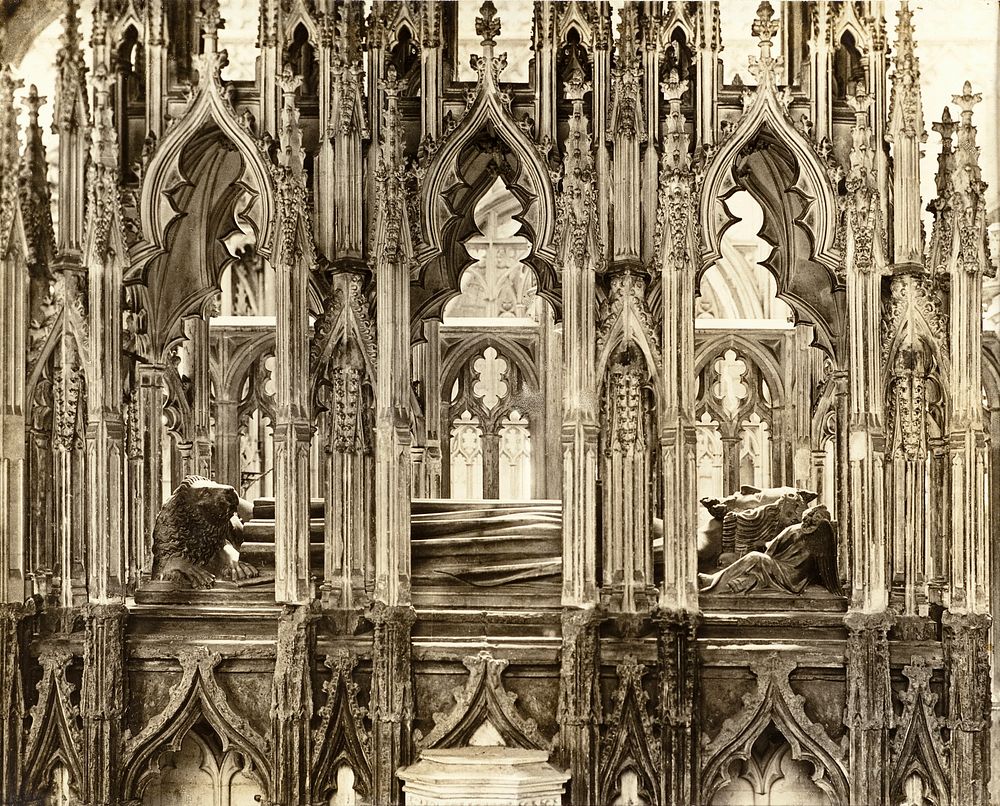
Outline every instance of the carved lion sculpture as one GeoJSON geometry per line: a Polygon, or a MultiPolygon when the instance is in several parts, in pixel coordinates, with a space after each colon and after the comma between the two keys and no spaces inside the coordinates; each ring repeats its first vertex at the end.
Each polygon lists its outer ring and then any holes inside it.
{"type": "Polygon", "coordinates": [[[235,489],[198,476],[187,476],[162,506],[155,522],[153,532],[153,579],[185,584],[193,588],[208,588],[213,586],[217,577],[234,581],[258,576],[259,572],[254,566],[239,561],[239,554],[234,545],[238,540],[241,527],[240,516],[247,517],[252,513],[252,504],[239,497],[235,489]]]}

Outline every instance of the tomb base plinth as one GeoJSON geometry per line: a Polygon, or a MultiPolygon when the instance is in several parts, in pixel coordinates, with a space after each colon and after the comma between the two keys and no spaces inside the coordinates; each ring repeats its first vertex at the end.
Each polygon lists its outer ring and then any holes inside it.
{"type": "Polygon", "coordinates": [[[400,770],[397,775],[404,781],[405,806],[529,806],[560,806],[565,783],[570,775],[549,764],[547,751],[502,747],[465,747],[461,748],[424,750],[416,763],[400,770]]]}

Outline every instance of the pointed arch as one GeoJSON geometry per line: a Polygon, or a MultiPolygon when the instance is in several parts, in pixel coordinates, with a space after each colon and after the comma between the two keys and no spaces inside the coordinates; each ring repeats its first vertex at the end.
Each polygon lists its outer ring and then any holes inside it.
{"type": "Polygon", "coordinates": [[[555,268],[555,240],[556,206],[552,177],[538,147],[512,117],[510,96],[499,87],[499,74],[507,62],[504,56],[494,58],[491,42],[478,62],[479,79],[475,99],[459,124],[437,149],[427,167],[421,186],[420,210],[422,246],[417,255],[421,270],[413,294],[412,318],[416,322],[428,317],[440,317],[445,302],[458,291],[459,277],[467,261],[450,253],[475,224],[471,217],[476,204],[501,172],[505,173],[505,184],[521,205],[521,212],[513,217],[521,225],[518,234],[528,238],[532,252],[522,261],[536,273],[539,294],[549,300],[558,313],[561,302],[555,268]]]}
{"type": "Polygon", "coordinates": [[[328,800],[332,792],[336,790],[338,771],[345,764],[350,767],[354,775],[354,787],[363,798],[370,798],[372,794],[372,755],[371,738],[363,723],[368,712],[358,704],[358,686],[351,675],[358,659],[352,655],[345,653],[340,655],[328,655],[325,660],[325,666],[331,670],[330,678],[322,685],[328,696],[325,705],[319,709],[320,723],[313,734],[312,773],[313,797],[317,802],[328,800]]]}
{"type": "Polygon", "coordinates": [[[425,737],[417,737],[416,743],[419,749],[447,748],[467,746],[478,729],[488,722],[495,728],[507,746],[549,751],[551,743],[541,735],[534,720],[522,716],[515,707],[516,695],[507,691],[501,680],[501,674],[508,664],[507,660],[494,658],[489,651],[483,650],[478,655],[465,657],[462,661],[470,673],[465,688],[454,692],[456,703],[450,713],[435,713],[435,728],[425,737]]]}
{"type": "Polygon", "coordinates": [[[634,657],[626,657],[625,662],[619,665],[617,671],[619,686],[615,696],[613,710],[608,721],[612,727],[603,741],[604,748],[600,760],[600,803],[613,803],[621,776],[630,769],[639,781],[639,794],[647,804],[657,802],[659,771],[661,767],[661,749],[659,740],[654,734],[651,717],[647,708],[648,696],[643,688],[644,667],[636,662],[634,657]]]}
{"type": "Polygon", "coordinates": [[[75,790],[82,791],[84,777],[82,759],[83,741],[78,708],[70,699],[76,688],[67,679],[67,669],[72,661],[72,654],[66,653],[42,654],[39,660],[43,668],[43,675],[37,686],[38,701],[31,711],[32,722],[25,746],[24,759],[24,777],[22,781],[22,794],[27,799],[46,788],[57,766],[64,767],[75,790]]]}
{"type": "Polygon", "coordinates": [[[949,806],[948,774],[946,768],[946,751],[940,730],[940,718],[934,713],[938,696],[931,691],[930,684],[933,670],[923,659],[915,657],[903,671],[908,683],[906,690],[900,694],[904,709],[897,723],[899,727],[892,745],[892,758],[890,766],[890,799],[894,802],[903,802],[906,783],[912,774],[917,774],[934,793],[933,802],[938,806],[949,806]]]}
{"type": "Polygon", "coordinates": [[[702,245],[700,274],[722,258],[722,235],[735,221],[725,201],[738,190],[746,189],[764,209],[765,223],[759,236],[776,248],[763,264],[777,279],[778,296],[790,305],[800,321],[815,325],[817,344],[833,355],[843,334],[844,303],[843,285],[838,276],[843,258],[837,245],[838,205],[830,169],[809,140],[795,128],[786,111],[786,100],[770,81],[765,81],[750,99],[749,105],[731,135],[720,145],[706,168],[699,205],[702,245]]]}
{"type": "Polygon", "coordinates": [[[833,742],[823,728],[810,720],[803,710],[803,698],[792,691],[787,677],[797,665],[796,661],[770,655],[754,663],[752,668],[757,677],[757,689],[744,697],[744,706],[740,713],[726,721],[715,739],[703,741],[702,758],[707,760],[702,767],[701,791],[703,803],[710,803],[716,792],[733,780],[732,763],[737,760],[747,761],[758,738],[772,723],[789,743],[793,760],[809,762],[813,768],[812,782],[829,795],[834,806],[849,803],[849,790],[846,769],[843,762],[845,751],[833,742]]]}
{"type": "Polygon", "coordinates": [[[785,405],[785,389],[782,369],[777,358],[759,342],[747,338],[744,334],[732,332],[724,332],[710,335],[699,345],[695,355],[695,377],[699,376],[709,362],[717,357],[726,350],[730,349],[752,360],[760,371],[769,388],[774,408],[785,405]]]}
{"type": "Polygon", "coordinates": [[[256,252],[270,258],[273,224],[277,217],[274,188],[262,144],[239,120],[228,98],[220,74],[223,64],[222,53],[204,53],[199,70],[201,80],[185,112],[173,122],[156,149],[143,178],[139,202],[139,215],[143,238],[131,248],[131,268],[128,280],[145,282],[145,275],[152,260],[168,251],[167,232],[170,225],[183,213],[174,206],[172,193],[189,181],[182,171],[181,160],[188,145],[205,127],[214,126],[241,157],[242,169],[236,184],[249,194],[248,205],[238,213],[253,229],[256,239],[256,252]]]}
{"type": "Polygon", "coordinates": [[[595,366],[595,377],[603,378],[612,359],[627,343],[636,345],[644,356],[653,389],[657,391],[660,387],[660,376],[661,356],[658,332],[644,298],[639,295],[626,293],[617,305],[612,302],[604,320],[599,324],[597,336],[597,354],[595,366]]]}
{"type": "Polygon", "coordinates": [[[446,401],[450,394],[452,386],[462,369],[473,356],[481,354],[491,346],[506,359],[511,360],[530,386],[535,389],[541,388],[541,379],[534,361],[523,345],[501,335],[488,334],[481,338],[469,339],[459,348],[451,351],[446,354],[442,363],[440,374],[441,380],[440,386],[446,401]]]}
{"type": "Polygon", "coordinates": [[[126,742],[124,754],[123,798],[141,798],[144,788],[159,774],[157,760],[164,751],[178,752],[189,730],[200,721],[207,723],[217,734],[225,751],[232,747],[246,759],[246,772],[256,778],[266,790],[270,791],[269,741],[251,726],[247,720],[233,711],[224,692],[215,679],[214,671],[222,656],[204,651],[184,654],[180,658],[182,676],[163,711],[149,722],[141,731],[126,742]]]}

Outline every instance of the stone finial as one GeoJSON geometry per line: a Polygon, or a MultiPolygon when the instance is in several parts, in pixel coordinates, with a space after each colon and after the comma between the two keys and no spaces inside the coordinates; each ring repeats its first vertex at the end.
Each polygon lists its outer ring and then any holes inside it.
{"type": "Polygon", "coordinates": [[[475,21],[475,26],[476,34],[482,38],[481,44],[486,47],[495,45],[496,39],[499,35],[501,31],[501,23],[495,6],[492,0],[485,0],[480,9],[480,14],[475,21]]]}
{"type": "Polygon", "coordinates": [[[617,53],[617,66],[621,69],[637,67],[639,47],[639,24],[637,4],[627,2],[621,11],[616,43],[617,53]]]}
{"type": "Polygon", "coordinates": [[[218,31],[224,27],[225,21],[221,15],[219,0],[203,0],[199,17],[204,40],[204,53],[216,53],[217,47],[218,31]]]}
{"type": "Polygon", "coordinates": [[[37,127],[38,123],[39,108],[46,103],[47,97],[39,95],[35,84],[31,84],[27,93],[22,100],[22,104],[26,109],[28,113],[28,127],[37,127]]]}
{"type": "Polygon", "coordinates": [[[941,120],[932,124],[932,130],[939,134],[942,139],[942,150],[950,151],[953,136],[957,125],[952,118],[949,107],[945,106],[942,111],[941,120]]]}
{"type": "Polygon", "coordinates": [[[940,121],[932,124],[932,130],[941,135],[941,149],[938,159],[938,168],[935,179],[938,199],[943,199],[949,192],[951,185],[951,164],[953,153],[952,140],[958,125],[953,119],[949,107],[945,106],[942,112],[940,121]]]}
{"type": "Polygon", "coordinates": [[[576,104],[577,102],[582,103],[586,94],[592,91],[592,83],[585,80],[585,75],[582,69],[575,69],[571,73],[568,81],[564,83],[564,95],[566,99],[576,104]]]}
{"type": "Polygon", "coordinates": [[[661,82],[660,88],[664,98],[668,103],[679,102],[688,88],[689,82],[686,80],[680,82],[678,70],[672,69],[669,74],[667,80],[661,82]]]}
{"type": "Polygon", "coordinates": [[[847,98],[847,102],[855,114],[856,126],[867,122],[868,111],[872,103],[872,98],[863,86],[858,85],[855,93],[847,98]]]}
{"type": "Polygon", "coordinates": [[[277,80],[277,84],[282,91],[283,102],[285,106],[294,105],[295,94],[304,81],[303,76],[294,73],[290,65],[286,63],[283,68],[277,80]]]}
{"type": "Polygon", "coordinates": [[[963,94],[953,96],[952,101],[958,105],[961,111],[961,126],[971,126],[973,107],[977,104],[982,101],[982,93],[972,93],[972,86],[969,81],[965,81],[963,88],[963,94]]]}
{"type": "Polygon", "coordinates": [[[769,52],[774,35],[778,32],[778,22],[773,19],[774,15],[773,8],[768,0],[762,0],[757,10],[757,15],[752,25],[751,32],[753,36],[759,40],[759,44],[763,53],[765,49],[769,52]]]}
{"type": "Polygon", "coordinates": [[[768,0],[763,0],[757,10],[757,15],[752,25],[751,30],[752,35],[757,38],[760,51],[760,57],[750,57],[750,72],[762,86],[766,83],[774,83],[782,63],[782,59],[773,57],[771,53],[773,37],[778,33],[779,23],[774,18],[773,8],[768,0]]]}
{"type": "Polygon", "coordinates": [[[87,70],[82,50],[82,39],[78,14],[79,4],[78,0],[68,0],[63,18],[63,29],[60,39],[60,47],[56,55],[56,68],[57,72],[53,126],[56,130],[62,129],[68,130],[73,123],[74,111],[79,98],[86,105],[85,76],[87,70]]]}

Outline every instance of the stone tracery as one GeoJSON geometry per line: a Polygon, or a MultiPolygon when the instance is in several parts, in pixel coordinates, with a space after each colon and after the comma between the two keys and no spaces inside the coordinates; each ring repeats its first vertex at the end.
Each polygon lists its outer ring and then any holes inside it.
{"type": "MultiPolygon", "coordinates": [[[[113,2],[63,6],[52,91],[57,147],[45,147],[38,88],[27,89],[25,149],[19,149],[9,41],[0,44],[0,251],[2,403],[0,701],[4,715],[0,804],[64,794],[90,804],[162,803],[200,765],[223,799],[237,777],[270,804],[419,802],[416,768],[494,760],[501,789],[524,773],[555,803],[564,784],[571,803],[706,803],[807,792],[833,803],[985,803],[990,704],[988,615],[998,609],[994,564],[998,346],[980,318],[989,261],[977,89],[966,83],[931,129],[942,138],[931,232],[921,230],[920,151],[926,139],[914,13],[902,3],[891,54],[878,3],[764,3],[737,33],[724,3],[536,2],[530,14],[509,3],[469,8],[438,2],[113,2]],[[208,475],[254,501],[237,549],[267,572],[255,582],[207,591],[162,591],[151,585],[154,518],[186,474],[208,475]],[[727,590],[703,589],[698,571],[722,576],[727,590]],[[749,63],[733,58],[749,34],[749,63]],[[259,8],[258,41],[246,38],[259,8]],[[81,14],[93,28],[85,50],[81,14]]],[[[31,0],[2,13],[19,25],[31,0]]]]}

